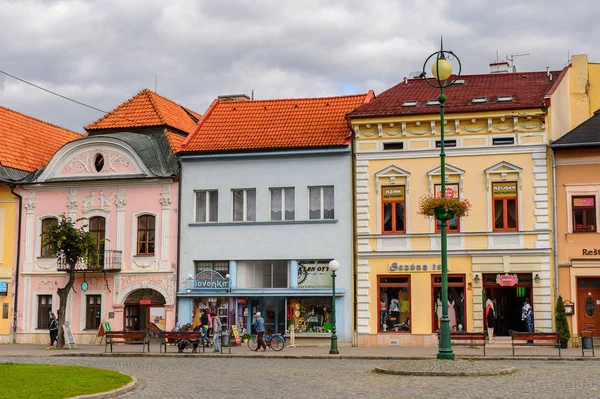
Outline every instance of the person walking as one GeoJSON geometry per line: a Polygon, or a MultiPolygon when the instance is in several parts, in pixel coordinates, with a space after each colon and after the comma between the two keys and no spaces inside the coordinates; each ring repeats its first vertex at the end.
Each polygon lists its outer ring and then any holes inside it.
{"type": "Polygon", "coordinates": [[[54,342],[57,340],[59,325],[54,313],[50,312],[49,324],[50,344],[50,346],[54,346],[54,342]]]}
{"type": "Polygon", "coordinates": [[[486,324],[488,332],[488,339],[490,344],[493,344],[493,338],[495,323],[495,310],[491,299],[488,298],[486,302],[485,315],[486,324]]]}
{"type": "MultiPolygon", "coordinates": [[[[522,321],[525,321],[526,325],[526,328],[529,333],[534,332],[533,321],[533,315],[532,308],[529,301],[529,298],[525,298],[525,300],[522,309],[522,321]]],[[[528,339],[527,343],[533,343],[533,341],[529,340],[528,339]]]]}
{"type": "Polygon", "coordinates": [[[261,316],[261,312],[256,312],[255,317],[254,326],[257,333],[257,338],[258,344],[257,349],[254,350],[257,351],[262,348],[265,352],[267,348],[263,338],[265,331],[265,324],[264,320],[261,316]]]}
{"type": "Polygon", "coordinates": [[[214,348],[213,352],[218,352],[220,351],[219,342],[218,342],[220,334],[222,330],[222,324],[219,317],[215,314],[213,312],[212,316],[212,320],[213,340],[213,348],[214,348]]]}
{"type": "Polygon", "coordinates": [[[203,335],[201,341],[201,343],[204,347],[204,342],[206,342],[210,347],[210,340],[208,336],[209,321],[208,316],[208,311],[207,309],[203,309],[201,315],[201,320],[200,322],[203,335]]]}

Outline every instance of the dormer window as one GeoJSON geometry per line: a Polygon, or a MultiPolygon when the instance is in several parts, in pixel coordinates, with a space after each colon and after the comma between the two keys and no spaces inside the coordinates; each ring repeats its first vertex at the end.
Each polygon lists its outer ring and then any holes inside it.
{"type": "Polygon", "coordinates": [[[429,100],[426,105],[429,106],[439,106],[440,104],[441,103],[437,100],[429,100]]]}
{"type": "Polygon", "coordinates": [[[513,96],[509,95],[505,96],[498,96],[496,100],[498,102],[512,102],[513,100],[513,96]]]}
{"type": "Polygon", "coordinates": [[[94,160],[94,166],[96,171],[99,172],[103,169],[104,163],[104,158],[102,154],[97,154],[94,160]]]}
{"type": "Polygon", "coordinates": [[[406,100],[402,105],[402,107],[415,107],[418,103],[418,101],[416,100],[406,100]]]}
{"type": "Polygon", "coordinates": [[[487,97],[474,97],[472,100],[472,104],[483,104],[488,102],[488,101],[487,97]]]}
{"type": "Polygon", "coordinates": [[[455,81],[454,84],[455,85],[463,85],[465,84],[465,80],[463,79],[459,79],[455,81]]]}

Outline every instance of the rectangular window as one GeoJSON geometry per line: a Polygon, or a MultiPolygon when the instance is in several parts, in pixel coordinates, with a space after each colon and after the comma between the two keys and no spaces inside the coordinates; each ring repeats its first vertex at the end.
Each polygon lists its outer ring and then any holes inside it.
{"type": "Polygon", "coordinates": [[[99,327],[101,320],[101,295],[86,295],[86,329],[96,329],[99,327]]]}
{"type": "Polygon", "coordinates": [[[238,288],[288,288],[288,261],[237,261],[237,284],[238,288]]]}
{"type": "Polygon", "coordinates": [[[3,305],[2,314],[2,318],[4,319],[8,319],[9,308],[9,304],[8,303],[4,303],[3,305]]]}
{"type": "Polygon", "coordinates": [[[331,307],[332,301],[330,297],[300,297],[296,298],[288,298],[288,309],[294,309],[288,313],[288,326],[293,325],[296,333],[330,333],[332,328],[332,321],[331,307]]]}
{"type": "MultiPolygon", "coordinates": [[[[459,184],[453,184],[446,184],[446,197],[453,198],[459,198],[459,184]]],[[[460,232],[460,218],[455,216],[453,219],[447,221],[447,232],[460,232]]],[[[441,184],[435,184],[435,197],[441,197],[441,184]]],[[[441,232],[441,221],[436,219],[436,232],[441,232]]]]}
{"type": "Polygon", "coordinates": [[[194,261],[195,269],[195,274],[199,273],[206,270],[213,270],[219,272],[224,278],[229,272],[229,261],[194,261]]]}
{"type": "Polygon", "coordinates": [[[386,234],[406,233],[405,218],[405,186],[388,186],[386,187],[382,187],[382,219],[383,233],[386,234]]]}
{"type": "Polygon", "coordinates": [[[233,221],[256,221],[256,189],[236,189],[232,190],[233,200],[233,221]]]}
{"type": "MultiPolygon", "coordinates": [[[[444,147],[456,147],[457,145],[457,141],[455,140],[444,140],[444,147]]],[[[436,148],[440,148],[441,146],[441,140],[436,140],[435,143],[436,148]]]]}
{"type": "Polygon", "coordinates": [[[322,186],[320,187],[309,187],[309,216],[311,220],[326,219],[334,219],[334,186],[322,186]]]}
{"type": "Polygon", "coordinates": [[[515,138],[513,137],[498,137],[492,139],[492,145],[513,145],[515,142],[515,138]]]}
{"type": "Polygon", "coordinates": [[[499,183],[492,183],[492,201],[493,223],[493,229],[499,231],[509,231],[518,229],[518,223],[517,182],[503,182],[499,183]]]}
{"type": "Polygon", "coordinates": [[[51,217],[49,218],[44,218],[42,221],[41,246],[41,257],[52,257],[56,256],[56,251],[52,245],[44,245],[48,237],[50,226],[56,225],[58,223],[57,218],[51,217]]]}
{"type": "Polygon", "coordinates": [[[38,295],[38,312],[37,329],[48,329],[49,325],[49,315],[52,311],[52,295],[38,295]]]}
{"type": "Polygon", "coordinates": [[[578,196],[576,197],[572,197],[572,210],[573,232],[596,232],[597,229],[596,224],[596,213],[595,196],[578,196]]]}
{"type": "Polygon", "coordinates": [[[411,309],[410,302],[411,298],[410,291],[410,276],[387,276],[383,277],[378,277],[378,290],[379,294],[378,309],[378,332],[398,332],[411,333],[411,317],[410,313],[411,309]]]}
{"type": "Polygon", "coordinates": [[[404,143],[402,142],[389,142],[387,143],[383,143],[383,150],[402,150],[404,145],[404,143]]]}
{"type": "Polygon", "coordinates": [[[295,190],[292,186],[291,188],[271,188],[271,220],[275,221],[278,220],[295,220],[295,190]]]}
{"type": "Polygon", "coordinates": [[[218,222],[218,190],[202,190],[200,191],[196,191],[196,222],[218,222]]]}
{"type": "Polygon", "coordinates": [[[155,217],[152,215],[143,215],[138,217],[137,236],[137,255],[154,255],[155,251],[155,217]]]}

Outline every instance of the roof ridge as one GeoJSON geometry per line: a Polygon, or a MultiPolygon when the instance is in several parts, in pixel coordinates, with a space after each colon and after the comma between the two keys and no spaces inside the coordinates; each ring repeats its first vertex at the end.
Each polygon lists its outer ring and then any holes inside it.
{"type": "Polygon", "coordinates": [[[7,111],[36,121],[41,123],[47,125],[63,130],[67,132],[75,134],[79,136],[83,136],[83,134],[71,130],[55,124],[42,120],[26,114],[22,113],[0,105],[0,109],[1,108],[7,111]]]}
{"type": "Polygon", "coordinates": [[[285,98],[273,99],[255,100],[239,101],[235,101],[219,102],[222,104],[242,104],[251,103],[255,104],[261,102],[278,102],[283,101],[306,100],[320,100],[331,99],[344,98],[344,99],[356,97],[363,97],[368,95],[368,93],[361,93],[359,94],[346,95],[338,96],[312,97],[299,97],[285,98]]]}
{"type": "MultiPolygon", "coordinates": [[[[137,97],[143,92],[148,89],[143,89],[123,102],[119,104],[119,105],[96,120],[89,124],[84,126],[84,129],[89,129],[93,125],[98,124],[102,121],[106,119],[116,113],[119,109],[123,108],[126,104],[128,104],[133,101],[133,99],[137,97]]],[[[141,124],[139,122],[126,118],[127,119],[137,124],[141,124]]]]}
{"type": "MultiPolygon", "coordinates": [[[[168,125],[168,124],[162,113],[159,109],[160,108],[156,103],[153,97],[154,93],[150,91],[147,87],[144,91],[159,119],[162,123],[164,125],[168,125]]],[[[163,99],[171,102],[173,102],[169,100],[161,96],[159,96],[163,99]]]]}

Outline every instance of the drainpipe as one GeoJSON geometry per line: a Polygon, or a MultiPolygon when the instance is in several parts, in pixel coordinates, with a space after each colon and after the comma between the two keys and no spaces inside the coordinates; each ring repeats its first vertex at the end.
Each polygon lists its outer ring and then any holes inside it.
{"type": "Polygon", "coordinates": [[[181,222],[182,224],[181,215],[181,201],[182,195],[181,191],[182,183],[182,163],[179,157],[178,160],[179,168],[178,191],[178,207],[177,216],[178,220],[177,227],[177,250],[176,271],[175,294],[175,323],[177,323],[179,319],[178,317],[179,313],[178,299],[177,292],[179,291],[180,271],[180,252],[181,222]]]}
{"type": "Polygon", "coordinates": [[[17,318],[18,314],[17,310],[18,302],[18,295],[19,293],[18,286],[20,270],[20,255],[21,239],[22,217],[22,197],[13,190],[17,187],[15,183],[8,183],[8,187],[9,186],[13,195],[18,198],[18,219],[17,242],[15,277],[13,283],[14,300],[13,311],[13,332],[12,343],[16,345],[17,327],[17,318]]]}
{"type": "Polygon", "coordinates": [[[554,243],[553,247],[554,263],[555,290],[555,296],[554,300],[556,301],[558,297],[559,293],[558,281],[558,253],[557,248],[558,244],[557,242],[558,238],[557,227],[557,204],[556,173],[556,167],[554,150],[551,150],[552,177],[553,203],[553,237],[554,243]]]}
{"type": "Polygon", "coordinates": [[[357,252],[358,248],[357,229],[357,201],[356,166],[355,140],[351,140],[351,145],[352,187],[352,215],[353,225],[352,229],[353,253],[353,324],[353,334],[352,345],[357,348],[358,345],[357,320],[357,275],[358,259],[357,252]]]}

